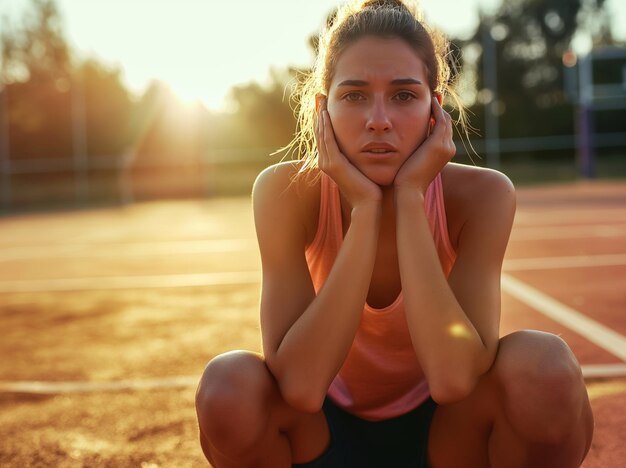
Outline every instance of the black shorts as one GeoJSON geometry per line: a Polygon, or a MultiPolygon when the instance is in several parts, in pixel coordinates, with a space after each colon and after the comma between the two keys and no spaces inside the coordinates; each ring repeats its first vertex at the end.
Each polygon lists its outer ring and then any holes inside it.
{"type": "Polygon", "coordinates": [[[302,464],[293,464],[292,467],[311,468],[426,468],[428,435],[432,418],[437,405],[430,397],[416,409],[395,418],[379,421],[370,421],[359,418],[346,412],[337,406],[327,397],[322,408],[328,422],[331,438],[330,446],[320,457],[313,461],[302,464]]]}

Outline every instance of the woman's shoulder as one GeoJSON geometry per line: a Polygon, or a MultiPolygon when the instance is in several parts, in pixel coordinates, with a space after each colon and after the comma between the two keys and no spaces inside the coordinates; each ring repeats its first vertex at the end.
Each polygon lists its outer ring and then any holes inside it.
{"type": "Polygon", "coordinates": [[[498,218],[508,218],[513,216],[515,211],[515,191],[512,181],[504,174],[496,170],[482,167],[453,163],[449,163],[442,172],[442,182],[450,237],[455,246],[462,228],[469,219],[476,219],[480,222],[490,223],[498,218]]]}
{"type": "Polygon", "coordinates": [[[276,188],[282,187],[283,189],[288,187],[292,179],[299,172],[298,161],[283,161],[269,166],[260,172],[256,178],[253,187],[253,194],[259,191],[263,192],[276,188]]]}
{"type": "Polygon", "coordinates": [[[320,177],[318,169],[310,169],[302,170],[303,162],[296,160],[282,162],[269,166],[258,175],[253,186],[253,201],[255,216],[266,210],[274,212],[280,211],[285,215],[298,218],[307,232],[307,238],[311,237],[311,233],[315,231],[319,214],[320,186],[320,177]]]}
{"type": "Polygon", "coordinates": [[[299,160],[285,161],[274,164],[264,169],[257,177],[253,186],[253,198],[268,196],[275,197],[294,199],[302,201],[303,198],[310,197],[319,192],[319,172],[317,169],[309,170],[302,170],[303,162],[299,160]]]}
{"type": "Polygon", "coordinates": [[[483,167],[454,163],[449,163],[442,172],[442,181],[445,193],[464,197],[469,196],[473,198],[489,198],[496,194],[509,193],[514,195],[514,186],[510,179],[503,173],[493,169],[483,167]]]}

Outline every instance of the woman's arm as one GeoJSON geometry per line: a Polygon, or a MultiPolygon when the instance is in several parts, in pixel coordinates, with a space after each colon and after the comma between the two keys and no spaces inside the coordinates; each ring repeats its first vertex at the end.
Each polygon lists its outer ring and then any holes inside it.
{"type": "Polygon", "coordinates": [[[463,178],[461,183],[474,185],[471,190],[466,190],[468,198],[464,206],[470,207],[459,237],[456,262],[447,280],[442,270],[424,209],[424,197],[420,191],[401,188],[396,193],[398,255],[407,319],[414,347],[430,386],[433,399],[440,403],[450,403],[464,398],[472,391],[480,376],[489,369],[495,358],[498,340],[500,311],[500,277],[501,267],[515,211],[515,199],[512,185],[506,176],[494,171],[472,169],[472,177],[463,178]]]}
{"type": "Polygon", "coordinates": [[[408,323],[415,351],[429,383],[433,399],[440,403],[458,401],[469,394],[482,374],[492,365],[497,350],[500,312],[500,277],[501,267],[515,211],[515,198],[512,184],[503,174],[484,169],[459,166],[456,171],[463,169],[462,176],[455,179],[450,185],[463,208],[460,212],[464,222],[458,239],[457,258],[447,281],[441,267],[424,208],[424,195],[429,184],[455,154],[451,118],[434,97],[431,102],[435,123],[429,136],[401,168],[394,181],[396,200],[396,230],[399,266],[408,323]]]}
{"type": "MultiPolygon", "coordinates": [[[[263,275],[261,306],[261,325],[265,358],[270,369],[277,380],[283,396],[290,405],[302,411],[314,412],[320,409],[329,386],[344,362],[358,328],[374,265],[380,210],[378,204],[361,204],[352,210],[351,223],[327,281],[316,296],[304,255],[306,243],[304,204],[300,199],[297,181],[292,183],[291,179],[297,169],[294,164],[282,164],[265,170],[258,178],[254,187],[253,196],[255,220],[262,261],[263,275]]],[[[303,180],[302,185],[310,183],[303,180]]]]}

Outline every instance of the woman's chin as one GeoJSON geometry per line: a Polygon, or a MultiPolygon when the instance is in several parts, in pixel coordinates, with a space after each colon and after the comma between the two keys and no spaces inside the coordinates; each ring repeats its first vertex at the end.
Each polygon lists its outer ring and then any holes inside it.
{"type": "Polygon", "coordinates": [[[395,178],[397,174],[397,170],[387,170],[378,169],[374,170],[365,172],[366,177],[376,184],[381,187],[389,187],[393,185],[395,178]]]}

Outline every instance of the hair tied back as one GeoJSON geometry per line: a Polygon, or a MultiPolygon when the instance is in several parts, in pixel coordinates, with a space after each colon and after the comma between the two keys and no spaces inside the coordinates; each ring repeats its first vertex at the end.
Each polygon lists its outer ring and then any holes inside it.
{"type": "Polygon", "coordinates": [[[378,7],[383,8],[402,8],[407,9],[406,5],[400,0],[365,0],[362,5],[362,8],[370,8],[374,7],[374,8],[378,7]]]}

